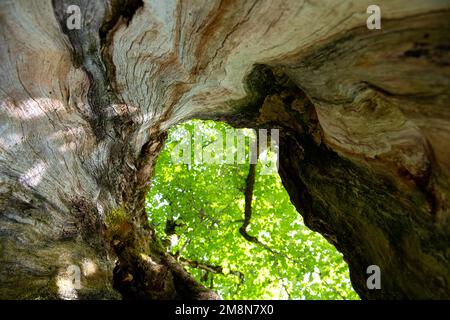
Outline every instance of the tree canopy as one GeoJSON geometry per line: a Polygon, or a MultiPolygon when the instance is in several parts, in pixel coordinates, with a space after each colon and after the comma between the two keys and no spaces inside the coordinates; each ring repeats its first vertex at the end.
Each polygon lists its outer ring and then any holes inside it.
{"type": "MultiPolygon", "coordinates": [[[[254,166],[254,184],[251,191],[251,215],[242,231],[245,220],[245,193],[252,168],[250,164],[199,163],[194,160],[190,164],[176,163],[172,158],[174,150],[187,133],[193,136],[201,134],[203,148],[214,142],[214,132],[224,132],[229,126],[220,122],[191,120],[172,129],[157,162],[151,189],[146,198],[146,207],[150,224],[155,228],[169,252],[175,256],[195,278],[216,291],[225,299],[358,299],[350,283],[347,265],[339,252],[320,235],[308,229],[303,223],[302,218],[291,203],[278,174],[261,174],[261,163],[254,166]]],[[[199,150],[192,147],[191,152],[192,160],[199,150]]]]}

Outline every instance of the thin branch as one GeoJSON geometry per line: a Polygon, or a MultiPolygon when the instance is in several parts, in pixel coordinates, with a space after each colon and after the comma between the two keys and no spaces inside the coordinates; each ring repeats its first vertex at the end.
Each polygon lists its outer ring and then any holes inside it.
{"type": "Polygon", "coordinates": [[[239,229],[240,234],[248,241],[256,244],[260,246],[274,255],[282,256],[291,261],[295,263],[300,263],[300,262],[270,247],[262,242],[256,237],[249,235],[247,229],[250,223],[251,218],[252,214],[252,208],[253,192],[255,183],[256,171],[256,163],[254,164],[250,164],[248,174],[246,180],[246,184],[244,193],[245,197],[244,220],[242,225],[239,229]]]}
{"type": "Polygon", "coordinates": [[[191,238],[190,238],[186,240],[183,245],[174,255],[177,259],[180,256],[181,254],[186,248],[190,243],[191,242],[191,238]]]}
{"type": "Polygon", "coordinates": [[[292,298],[292,297],[288,289],[283,280],[280,280],[283,288],[287,295],[288,296],[288,300],[291,300],[292,298]]]}
{"type": "Polygon", "coordinates": [[[246,184],[244,193],[245,197],[244,217],[244,221],[242,225],[239,230],[239,231],[244,238],[249,241],[258,244],[260,244],[259,240],[256,237],[248,235],[247,228],[250,223],[252,212],[252,205],[253,191],[255,182],[256,170],[256,164],[250,164],[249,171],[246,180],[246,184]]]}
{"type": "Polygon", "coordinates": [[[331,284],[326,281],[326,279],[322,278],[322,275],[320,271],[319,272],[319,276],[320,276],[322,281],[326,284],[326,286],[338,295],[344,300],[347,300],[343,294],[341,294],[341,292],[334,288],[331,284]]]}

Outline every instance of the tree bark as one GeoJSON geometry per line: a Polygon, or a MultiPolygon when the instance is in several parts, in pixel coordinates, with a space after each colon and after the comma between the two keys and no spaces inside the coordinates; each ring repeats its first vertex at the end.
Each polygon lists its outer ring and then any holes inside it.
{"type": "Polygon", "coordinates": [[[292,201],[309,227],[323,234],[342,253],[349,264],[352,283],[362,298],[450,298],[450,56],[450,1],[378,1],[382,14],[382,30],[368,30],[366,9],[372,1],[212,1],[102,0],[2,1],[0,5],[0,104],[0,298],[95,298],[156,299],[185,298],[216,299],[218,295],[194,281],[175,260],[166,254],[153,230],[148,226],[144,203],[156,157],[171,125],[193,118],[223,120],[237,127],[280,128],[280,174],[292,201]],[[380,266],[382,290],[368,290],[366,283],[368,265],[380,266]],[[67,29],[67,7],[76,4],[81,10],[81,29],[67,29]],[[70,265],[81,268],[81,287],[76,289],[71,281],[70,265]]]}

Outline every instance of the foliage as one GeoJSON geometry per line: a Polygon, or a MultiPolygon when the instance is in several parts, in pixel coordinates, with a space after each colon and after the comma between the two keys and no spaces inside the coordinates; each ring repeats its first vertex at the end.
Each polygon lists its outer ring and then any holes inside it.
{"type": "Polygon", "coordinates": [[[222,123],[193,120],[172,129],[165,147],[158,158],[152,187],[147,196],[146,208],[148,212],[149,222],[165,240],[168,250],[182,261],[193,261],[207,265],[223,267],[217,273],[186,265],[187,270],[207,286],[213,288],[225,299],[358,299],[349,282],[348,268],[340,253],[321,236],[305,227],[299,214],[291,203],[278,175],[259,175],[260,165],[258,165],[252,205],[253,212],[248,232],[270,248],[274,253],[261,246],[246,240],[239,232],[244,216],[244,191],[249,164],[216,164],[202,165],[198,163],[188,164],[174,164],[171,158],[171,153],[180,138],[180,127],[192,134],[199,129],[204,136],[211,135],[211,129],[225,130],[228,126],[222,123]]]}

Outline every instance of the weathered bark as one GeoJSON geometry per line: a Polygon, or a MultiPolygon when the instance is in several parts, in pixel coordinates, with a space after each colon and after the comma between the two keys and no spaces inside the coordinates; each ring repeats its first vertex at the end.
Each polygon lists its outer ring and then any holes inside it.
{"type": "Polygon", "coordinates": [[[224,120],[236,126],[280,128],[280,174],[292,200],[309,227],[320,232],[341,251],[349,264],[353,286],[363,298],[450,298],[450,95],[450,1],[377,1],[382,11],[382,30],[366,29],[366,9],[371,1],[219,1],[54,1],[41,1],[2,1],[0,5],[1,36],[0,111],[0,298],[121,298],[217,298],[216,294],[196,283],[174,259],[164,253],[153,230],[148,226],[143,202],[150,183],[153,163],[163,143],[168,127],[192,117],[224,120]],[[368,290],[365,283],[367,266],[377,264],[382,270],[382,290],[368,290]],[[81,30],[67,30],[68,5],[80,6],[83,18],[81,30]],[[81,289],[71,288],[67,269],[71,264],[82,267],[81,289]]]}

